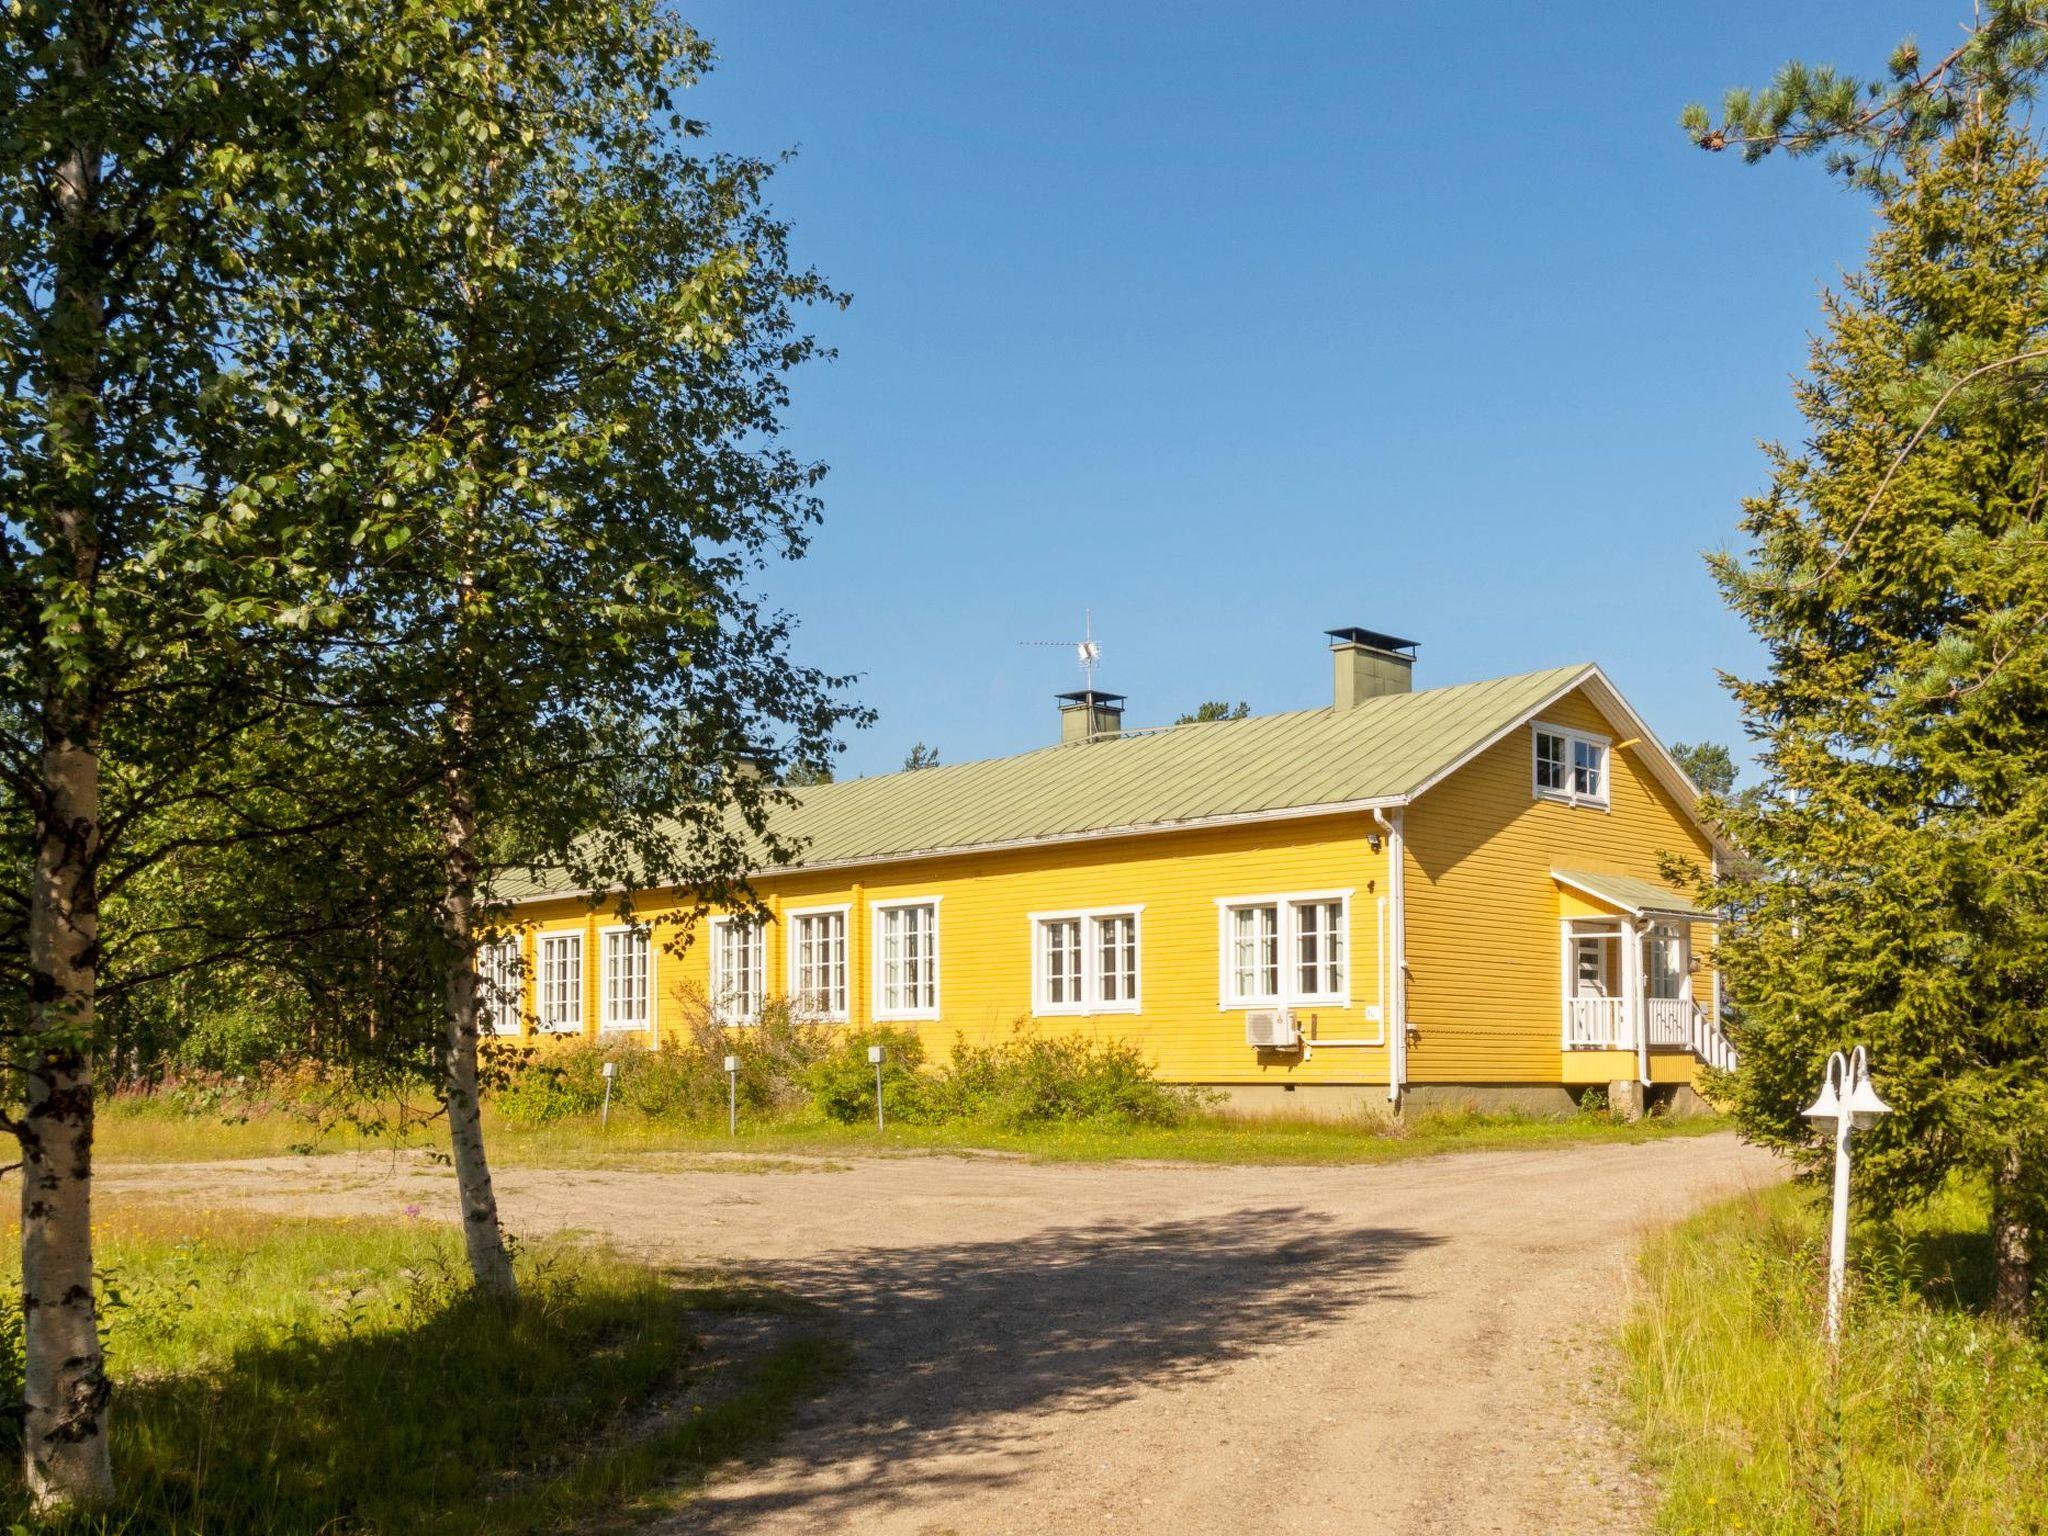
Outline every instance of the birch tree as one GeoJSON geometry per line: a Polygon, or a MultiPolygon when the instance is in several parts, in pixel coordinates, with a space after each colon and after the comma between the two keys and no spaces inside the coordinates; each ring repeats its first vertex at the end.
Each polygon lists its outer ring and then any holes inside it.
{"type": "Polygon", "coordinates": [[[231,5],[201,1],[25,0],[7,8],[0,74],[0,560],[0,782],[18,859],[7,868],[2,963],[22,989],[3,1023],[21,1104],[6,1120],[21,1148],[25,1477],[44,1509],[106,1499],[113,1486],[106,1431],[110,1391],[98,1339],[90,1215],[91,1158],[100,1004],[123,979],[101,928],[102,911],[167,859],[198,857],[246,838],[287,839],[295,828],[254,814],[262,782],[290,772],[285,757],[239,750],[248,734],[286,721],[347,585],[334,564],[333,500],[317,493],[327,429],[282,397],[283,374],[322,300],[310,277],[352,234],[338,221],[357,205],[309,197],[316,184],[372,190],[405,179],[418,196],[445,200],[434,153],[402,172],[373,151],[394,118],[431,128],[489,108],[469,39],[490,6],[457,0],[231,5]],[[258,336],[254,315],[301,319],[258,336]]]}
{"type": "MultiPolygon", "coordinates": [[[[469,1261],[481,1291],[513,1295],[478,1108],[478,943],[504,912],[490,903],[495,879],[509,868],[543,866],[594,893],[682,885],[700,902],[747,903],[746,871],[787,855],[768,823],[786,769],[823,770],[851,709],[838,699],[843,680],[792,660],[790,622],[762,599],[754,578],[768,560],[801,556],[818,513],[819,466],[799,459],[779,439],[789,373],[818,352],[796,324],[802,307],[838,297],[789,258],[787,230],[765,205],[766,161],[702,152],[703,126],[679,114],[678,100],[710,62],[706,42],[648,2],[615,0],[479,37],[487,108],[426,133],[459,200],[394,197],[379,179],[332,187],[356,236],[319,276],[332,301],[308,334],[289,295],[274,312],[298,407],[321,421],[333,496],[354,499],[343,621],[322,664],[322,698],[376,738],[399,778],[382,798],[431,829],[431,923],[442,981],[438,1062],[469,1261]]],[[[412,124],[397,120],[381,153],[400,166],[423,158],[412,124]]]]}

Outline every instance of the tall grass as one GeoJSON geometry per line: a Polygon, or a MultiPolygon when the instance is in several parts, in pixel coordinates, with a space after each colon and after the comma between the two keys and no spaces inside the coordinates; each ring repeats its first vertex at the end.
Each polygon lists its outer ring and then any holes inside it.
{"type": "MultiPolygon", "coordinates": [[[[96,1222],[107,1304],[105,1334],[117,1390],[110,1424],[121,1497],[114,1508],[43,1528],[71,1536],[418,1532],[441,1536],[548,1530],[690,1473],[773,1432],[832,1367],[832,1347],[818,1338],[796,1337],[704,1410],[663,1421],[652,1407],[689,1385],[699,1357],[691,1306],[750,1306],[747,1296],[689,1295],[648,1267],[592,1250],[563,1247],[519,1255],[525,1300],[509,1315],[470,1293],[455,1235],[429,1222],[279,1220],[208,1211],[157,1212],[114,1205],[96,1222]]],[[[0,1486],[0,1520],[30,1523],[18,1485],[0,1486]]],[[[18,1311],[1,1354],[18,1369],[18,1311]]]]}
{"type": "MultiPolygon", "coordinates": [[[[1025,1124],[960,1121],[906,1123],[893,1115],[883,1133],[864,1117],[850,1124],[821,1118],[807,1110],[742,1113],[738,1136],[729,1136],[723,1121],[676,1120],[618,1108],[603,1127],[594,1112],[536,1122],[511,1120],[487,1103],[484,1118],[492,1163],[506,1167],[658,1169],[702,1165],[787,1166],[789,1159],[925,1152],[992,1152],[1054,1162],[1173,1161],[1221,1164],[1320,1165],[1378,1163],[1430,1155],[1639,1142],[1714,1133],[1725,1127],[1712,1118],[1657,1118],[1628,1124],[1597,1113],[1561,1118],[1459,1111],[1412,1115],[1400,1124],[1367,1115],[1319,1120],[1263,1118],[1200,1112],[1170,1126],[1062,1122],[1025,1124]]],[[[376,1137],[348,1125],[321,1132],[284,1106],[232,1117],[179,1111],[147,1098],[123,1096],[103,1106],[96,1129],[96,1152],[102,1164],[183,1162],[283,1156],[308,1151],[446,1152],[445,1130],[438,1122],[412,1123],[376,1137]]]]}
{"type": "Polygon", "coordinates": [[[1782,1188],[1714,1208],[1649,1243],[1643,1260],[1640,1302],[1623,1338],[1636,1439],[1667,1490],[1659,1526],[1687,1536],[1929,1533],[1969,1536],[2048,1531],[2048,1357],[2041,1342],[1983,1317],[1989,1248],[1985,1202],[1973,1191],[1955,1188],[1897,1227],[1860,1226],[1839,1368],[1818,1339],[1825,1281],[1824,1216],[1804,1189],[1782,1188]]]}

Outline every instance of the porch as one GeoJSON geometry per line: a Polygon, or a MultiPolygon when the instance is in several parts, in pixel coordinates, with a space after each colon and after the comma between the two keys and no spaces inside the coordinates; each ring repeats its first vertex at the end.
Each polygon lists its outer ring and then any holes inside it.
{"type": "Polygon", "coordinates": [[[1624,1052],[1636,1055],[1642,1080],[1651,1081],[1651,1053],[1684,1053],[1714,1068],[1733,1069],[1735,1054],[1718,1024],[1718,979],[1693,951],[1693,925],[1711,923],[1715,917],[1652,882],[1554,869],[1564,903],[1561,925],[1561,1044],[1567,1052],[1624,1052]]]}

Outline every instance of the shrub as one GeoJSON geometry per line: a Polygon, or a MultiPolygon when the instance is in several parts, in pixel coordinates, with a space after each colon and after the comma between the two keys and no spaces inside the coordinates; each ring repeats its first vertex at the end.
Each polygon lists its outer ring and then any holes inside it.
{"type": "Polygon", "coordinates": [[[822,1115],[845,1124],[874,1118],[876,1069],[868,1057],[869,1046],[884,1046],[883,1083],[889,1115],[908,1123],[921,1123],[939,1117],[930,1113],[930,1080],[921,1070],[924,1059],[924,1044],[915,1031],[886,1027],[840,1030],[831,1037],[831,1044],[809,1063],[804,1077],[811,1104],[822,1115]]]}
{"type": "Polygon", "coordinates": [[[838,1037],[796,1015],[780,1000],[765,1006],[755,1024],[723,1025],[699,993],[678,991],[678,1020],[657,1050],[629,1040],[582,1042],[501,1059],[493,1073],[492,1102],[509,1120],[542,1125],[574,1115],[597,1115],[604,1101],[604,1064],[615,1064],[612,1109],[664,1120],[714,1120],[725,1114],[728,1091],[725,1057],[738,1057],[737,1096],[742,1110],[761,1112],[798,1106],[807,1100],[810,1066],[838,1037]]]}
{"type": "Polygon", "coordinates": [[[1195,1092],[1161,1083],[1137,1046],[1125,1041],[1096,1041],[1077,1035],[1041,1036],[1020,1025],[1009,1040],[986,1044],[956,1043],[950,1063],[937,1075],[928,1098],[932,1119],[969,1119],[1011,1127],[1057,1123],[1084,1123],[1108,1126],[1172,1126],[1183,1122],[1201,1101],[1195,1092]]]}

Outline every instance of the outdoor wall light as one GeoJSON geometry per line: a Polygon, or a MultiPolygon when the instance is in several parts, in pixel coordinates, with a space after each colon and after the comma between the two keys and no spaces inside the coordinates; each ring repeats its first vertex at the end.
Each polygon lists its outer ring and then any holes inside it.
{"type": "Polygon", "coordinates": [[[1835,1123],[1835,1161],[1830,1246],[1830,1263],[1824,1334],[1830,1346],[1838,1346],[1845,1279],[1848,1230],[1851,1131],[1871,1129],[1892,1108],[1881,1099],[1870,1079],[1866,1048],[1858,1044],[1850,1053],[1834,1052],[1829,1059],[1823,1083],[1815,1102],[1801,1113],[1818,1124],[1835,1123]]]}

